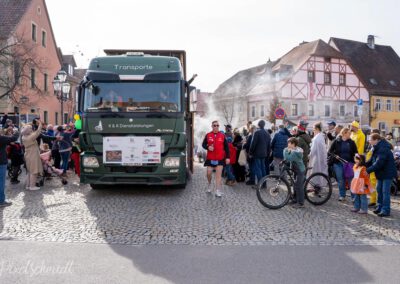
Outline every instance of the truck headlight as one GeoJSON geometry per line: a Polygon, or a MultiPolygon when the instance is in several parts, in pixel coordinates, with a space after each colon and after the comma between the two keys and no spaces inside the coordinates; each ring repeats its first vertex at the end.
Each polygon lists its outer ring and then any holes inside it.
{"type": "Polygon", "coordinates": [[[97,168],[99,167],[99,163],[96,157],[90,156],[86,157],[84,157],[83,160],[83,166],[86,167],[93,168],[97,168]]]}
{"type": "Polygon", "coordinates": [[[163,166],[167,168],[172,168],[179,167],[180,163],[180,157],[168,157],[164,160],[164,164],[163,166]]]}

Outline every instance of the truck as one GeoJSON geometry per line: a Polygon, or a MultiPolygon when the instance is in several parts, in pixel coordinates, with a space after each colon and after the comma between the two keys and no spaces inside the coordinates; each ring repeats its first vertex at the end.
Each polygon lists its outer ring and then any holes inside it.
{"type": "Polygon", "coordinates": [[[81,171],[80,182],[89,185],[94,189],[99,189],[112,185],[165,185],[185,188],[188,179],[193,171],[193,131],[194,113],[191,107],[191,93],[195,93],[195,87],[190,86],[196,75],[188,81],[186,77],[186,52],[182,50],[129,50],[111,49],[105,51],[106,55],[91,60],[85,76],[78,88],[77,110],[81,117],[81,131],[78,136],[82,153],[80,161],[81,171]]]}

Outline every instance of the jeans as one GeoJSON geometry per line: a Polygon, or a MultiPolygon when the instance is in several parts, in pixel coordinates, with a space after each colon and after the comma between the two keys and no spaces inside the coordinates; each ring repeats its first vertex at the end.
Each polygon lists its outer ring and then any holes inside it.
{"type": "Polygon", "coordinates": [[[250,159],[249,162],[249,167],[250,175],[249,182],[254,183],[255,183],[255,171],[256,173],[255,165],[255,161],[254,159],[250,159]]]}
{"type": "Polygon", "coordinates": [[[226,164],[225,169],[227,177],[228,178],[226,179],[230,181],[235,180],[235,177],[233,173],[233,169],[231,164],[227,165],[226,164]]]}
{"type": "Polygon", "coordinates": [[[68,165],[70,153],[71,152],[67,151],[65,152],[60,152],[61,157],[62,161],[62,167],[63,173],[66,173],[68,169],[68,165]]]}
{"type": "Polygon", "coordinates": [[[365,212],[369,211],[368,210],[368,202],[367,195],[365,194],[354,194],[355,201],[354,202],[354,208],[358,210],[360,209],[365,212]]]}
{"type": "Polygon", "coordinates": [[[0,204],[5,202],[5,186],[6,180],[7,164],[3,164],[5,165],[0,165],[0,204]]]}
{"type": "Polygon", "coordinates": [[[390,188],[392,181],[391,179],[386,179],[382,180],[378,179],[376,188],[378,197],[377,202],[377,210],[384,214],[390,214],[390,188]]]}
{"type": "Polygon", "coordinates": [[[340,197],[345,197],[346,195],[345,181],[343,169],[343,164],[339,163],[335,163],[334,165],[333,163],[333,169],[335,173],[337,182],[338,182],[339,192],[340,197]]]}
{"type": "Polygon", "coordinates": [[[304,200],[305,196],[304,186],[305,172],[301,172],[297,171],[296,174],[296,178],[294,186],[294,188],[296,195],[296,202],[299,204],[304,204],[304,200]]]}
{"type": "Polygon", "coordinates": [[[257,178],[257,182],[259,182],[263,176],[264,177],[266,175],[265,162],[265,158],[254,158],[254,163],[255,175],[257,178]]]}

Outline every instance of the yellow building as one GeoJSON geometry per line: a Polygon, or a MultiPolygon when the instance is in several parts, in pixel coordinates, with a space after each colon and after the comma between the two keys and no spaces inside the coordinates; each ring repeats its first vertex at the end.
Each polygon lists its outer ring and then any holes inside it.
{"type": "Polygon", "coordinates": [[[378,128],[384,133],[392,132],[395,139],[400,143],[400,58],[391,46],[376,45],[374,36],[369,35],[366,42],[361,42],[343,39],[333,38],[330,39],[330,44],[340,51],[345,57],[368,91],[370,99],[369,120],[369,125],[373,128],[378,128]]]}
{"type": "Polygon", "coordinates": [[[394,137],[399,141],[400,133],[400,96],[387,96],[371,95],[371,108],[370,112],[371,122],[371,127],[380,129],[386,131],[386,133],[392,132],[394,137]]]}

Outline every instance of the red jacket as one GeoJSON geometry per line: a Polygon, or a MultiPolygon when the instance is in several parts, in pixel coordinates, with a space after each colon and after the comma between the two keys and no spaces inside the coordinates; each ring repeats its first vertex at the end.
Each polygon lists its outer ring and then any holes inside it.
{"type": "Polygon", "coordinates": [[[220,132],[217,133],[211,132],[206,135],[207,147],[207,148],[212,145],[215,149],[212,151],[207,150],[207,160],[216,160],[221,161],[219,160],[224,160],[226,155],[225,152],[224,147],[225,135],[220,132]]]}

